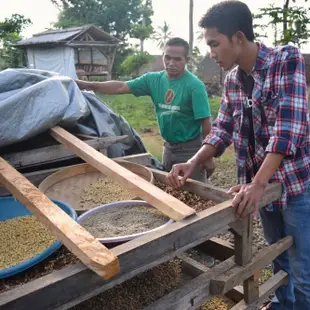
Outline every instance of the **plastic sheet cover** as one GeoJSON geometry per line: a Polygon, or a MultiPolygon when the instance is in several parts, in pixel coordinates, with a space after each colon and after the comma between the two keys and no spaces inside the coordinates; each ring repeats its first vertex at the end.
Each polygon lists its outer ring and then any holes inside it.
{"type": "Polygon", "coordinates": [[[108,157],[116,157],[147,152],[147,151],[140,137],[124,118],[114,112],[92,92],[80,91],[74,80],[69,77],[60,75],[56,73],[34,69],[8,69],[0,72],[0,149],[11,145],[34,137],[48,131],[48,129],[56,125],[61,126],[73,133],[77,133],[99,137],[129,135],[128,143],[118,143],[108,148],[108,157]]]}

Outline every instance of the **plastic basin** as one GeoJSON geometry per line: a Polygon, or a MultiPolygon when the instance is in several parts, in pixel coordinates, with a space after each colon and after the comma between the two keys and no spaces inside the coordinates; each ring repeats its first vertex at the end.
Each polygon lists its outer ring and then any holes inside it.
{"type": "MultiPolygon", "coordinates": [[[[115,208],[127,206],[129,207],[134,206],[144,206],[153,207],[145,201],[137,200],[122,200],[124,201],[119,201],[99,206],[89,210],[78,217],[77,221],[80,225],[90,216],[99,213],[103,210],[107,208],[115,208]]],[[[129,235],[125,235],[116,237],[101,238],[97,238],[98,241],[110,248],[142,236],[147,234],[161,229],[174,222],[175,220],[169,219],[166,223],[153,229],[149,230],[139,233],[129,235]]]]}
{"type": "MultiPolygon", "coordinates": [[[[61,247],[62,243],[59,241],[55,241],[51,246],[47,248],[39,254],[19,264],[9,268],[0,270],[0,278],[5,278],[19,273],[26,270],[42,261],[51,255],[61,247]]],[[[0,197],[0,221],[6,220],[21,216],[32,215],[32,212],[30,211],[21,203],[12,196],[6,197],[0,197]]],[[[64,202],[54,199],[50,199],[71,217],[75,220],[77,219],[77,215],[74,209],[69,205],[64,202]]]]}

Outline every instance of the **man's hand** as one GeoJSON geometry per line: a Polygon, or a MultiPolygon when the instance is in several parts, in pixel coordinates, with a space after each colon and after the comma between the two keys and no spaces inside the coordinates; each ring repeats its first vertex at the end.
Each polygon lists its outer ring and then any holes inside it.
{"type": "Polygon", "coordinates": [[[257,183],[250,183],[248,184],[238,185],[231,188],[228,192],[229,194],[233,194],[234,198],[232,202],[232,207],[236,209],[237,217],[244,218],[250,214],[249,207],[250,209],[253,205],[255,206],[254,213],[255,217],[258,212],[258,203],[262,196],[266,187],[267,186],[257,183]]]}
{"type": "Polygon", "coordinates": [[[195,164],[192,162],[186,162],[188,163],[177,164],[173,165],[172,169],[171,170],[167,176],[167,181],[169,185],[175,188],[178,188],[184,185],[187,178],[191,176],[195,168],[195,164]],[[179,176],[183,176],[180,180],[179,176]]]}
{"type": "Polygon", "coordinates": [[[211,177],[211,176],[215,170],[216,166],[214,158],[211,159],[206,161],[202,164],[202,169],[204,168],[206,170],[207,174],[207,178],[211,177]]]}
{"type": "Polygon", "coordinates": [[[81,80],[76,79],[75,81],[78,86],[80,90],[92,90],[91,87],[91,83],[81,80]]]}

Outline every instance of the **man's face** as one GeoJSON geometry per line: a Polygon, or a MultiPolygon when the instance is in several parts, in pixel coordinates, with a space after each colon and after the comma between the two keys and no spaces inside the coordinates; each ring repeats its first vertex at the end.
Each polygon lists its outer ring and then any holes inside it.
{"type": "Polygon", "coordinates": [[[188,59],[185,55],[185,51],[184,47],[180,46],[167,46],[165,49],[163,57],[164,66],[169,76],[174,77],[176,77],[183,73],[185,69],[188,59]]]}
{"type": "Polygon", "coordinates": [[[217,28],[206,28],[204,31],[204,36],[207,44],[210,48],[210,54],[213,59],[225,70],[229,70],[237,63],[239,56],[241,52],[241,49],[239,41],[236,36],[233,36],[231,40],[226,36],[218,32],[217,28]]]}

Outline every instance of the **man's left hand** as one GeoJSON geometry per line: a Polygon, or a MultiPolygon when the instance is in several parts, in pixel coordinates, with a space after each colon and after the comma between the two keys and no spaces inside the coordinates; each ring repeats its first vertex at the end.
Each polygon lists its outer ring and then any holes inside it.
{"type": "Polygon", "coordinates": [[[249,209],[255,206],[254,215],[256,216],[258,212],[258,203],[262,196],[266,187],[266,186],[261,184],[255,183],[250,183],[248,184],[244,184],[235,186],[231,188],[228,192],[229,194],[233,194],[234,196],[232,203],[232,207],[237,209],[236,210],[237,217],[244,218],[252,213],[249,209]]]}

